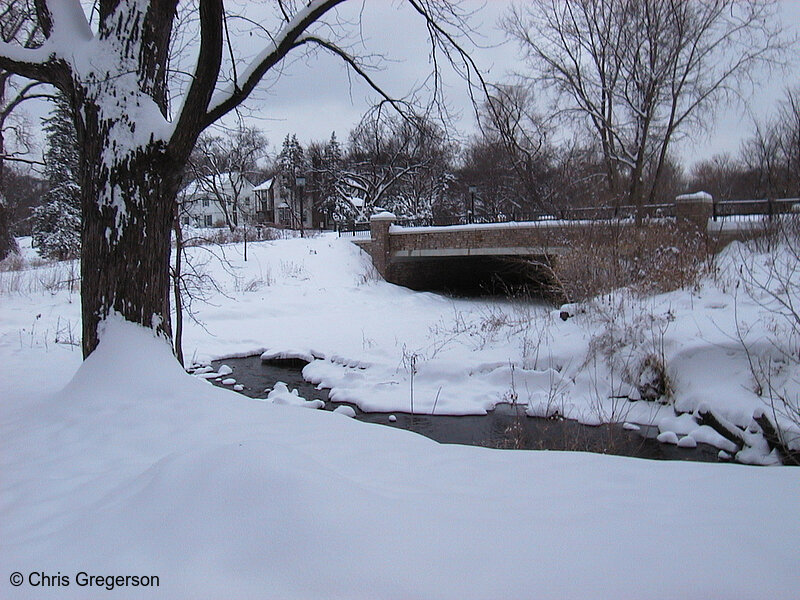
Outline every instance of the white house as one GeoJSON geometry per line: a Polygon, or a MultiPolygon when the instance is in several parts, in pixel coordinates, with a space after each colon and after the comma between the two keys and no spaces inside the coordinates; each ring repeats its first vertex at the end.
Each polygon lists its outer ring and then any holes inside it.
{"type": "Polygon", "coordinates": [[[254,222],[257,208],[253,194],[254,186],[242,173],[228,172],[197,179],[184,188],[179,196],[181,203],[181,222],[185,225],[192,225],[198,227],[220,227],[231,223],[235,225],[254,222]]]}

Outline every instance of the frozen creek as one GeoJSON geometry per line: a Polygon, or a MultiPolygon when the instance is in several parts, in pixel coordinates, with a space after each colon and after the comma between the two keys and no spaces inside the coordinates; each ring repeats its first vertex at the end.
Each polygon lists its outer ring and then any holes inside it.
{"type": "Polygon", "coordinates": [[[266,399],[279,381],[285,383],[288,390],[297,390],[298,398],[322,400],[322,409],[332,411],[344,406],[353,410],[356,420],[414,431],[441,443],[462,444],[498,448],[528,450],[573,450],[654,459],[718,462],[718,449],[706,444],[698,444],[696,448],[683,448],[657,441],[658,427],[640,426],[637,430],[627,429],[620,424],[593,426],[584,425],[572,420],[536,418],[526,416],[524,407],[501,403],[492,411],[485,415],[458,416],[430,414],[411,414],[407,412],[363,412],[356,406],[329,400],[327,390],[321,389],[304,380],[301,371],[305,363],[297,360],[262,362],[259,355],[240,358],[231,358],[211,362],[214,373],[226,373],[208,380],[215,385],[237,391],[251,398],[266,399]],[[231,367],[234,371],[228,374],[223,365],[231,367]]]}

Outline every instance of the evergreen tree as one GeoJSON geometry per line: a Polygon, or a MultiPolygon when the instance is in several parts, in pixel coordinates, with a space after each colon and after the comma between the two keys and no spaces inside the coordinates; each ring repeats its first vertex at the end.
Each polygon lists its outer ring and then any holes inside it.
{"type": "Polygon", "coordinates": [[[305,152],[294,134],[290,136],[287,134],[280,153],[277,159],[278,174],[282,197],[292,199],[290,205],[292,212],[292,219],[295,225],[299,226],[301,219],[298,200],[296,196],[297,192],[296,178],[307,174],[308,169],[305,152]]]}
{"type": "Polygon", "coordinates": [[[283,143],[282,149],[278,157],[278,165],[280,182],[284,192],[290,192],[294,189],[296,177],[306,174],[306,159],[304,150],[294,133],[291,137],[288,133],[283,143]]]}
{"type": "Polygon", "coordinates": [[[322,193],[324,210],[332,216],[333,220],[338,222],[353,219],[355,215],[352,204],[347,200],[344,183],[344,167],[341,147],[334,131],[324,149],[322,171],[322,193]]]}
{"type": "Polygon", "coordinates": [[[54,110],[46,120],[44,129],[47,133],[47,148],[44,158],[49,190],[45,195],[43,205],[36,209],[33,216],[33,240],[41,256],[60,260],[76,257],[80,250],[81,219],[80,204],[80,188],[78,182],[79,157],[77,140],[69,103],[63,95],[59,94],[56,98],[54,110]]]}

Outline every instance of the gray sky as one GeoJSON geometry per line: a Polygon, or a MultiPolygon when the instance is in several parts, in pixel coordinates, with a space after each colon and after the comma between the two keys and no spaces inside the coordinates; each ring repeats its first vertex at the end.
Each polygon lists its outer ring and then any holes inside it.
{"type": "MultiPolygon", "coordinates": [[[[321,54],[309,60],[297,60],[283,68],[279,77],[272,77],[247,103],[246,119],[264,131],[270,141],[271,151],[278,151],[286,133],[296,133],[302,143],[327,140],[334,130],[341,142],[377,97],[361,80],[349,73],[340,59],[321,54]]],[[[382,70],[373,73],[373,78],[392,94],[402,96],[422,83],[431,71],[426,30],[419,17],[401,0],[365,0],[361,2],[346,2],[340,10],[342,18],[361,19],[361,50],[379,53],[386,57],[382,70]]],[[[681,143],[677,148],[686,167],[719,151],[737,154],[741,140],[752,132],[752,117],[770,114],[786,85],[800,85],[796,63],[792,71],[765,76],[749,98],[748,105],[720,109],[711,134],[702,134],[681,143]]],[[[517,46],[507,42],[496,24],[512,0],[465,0],[464,5],[475,13],[470,21],[476,32],[476,45],[463,41],[488,81],[499,81],[522,67],[517,58],[517,46]]],[[[474,131],[474,118],[466,83],[445,66],[444,77],[448,102],[452,109],[462,116],[457,125],[462,135],[474,131]]],[[[784,25],[796,34],[800,34],[800,0],[782,0],[781,7],[784,25]]],[[[36,121],[50,109],[42,105],[29,107],[32,120],[36,121]]],[[[242,3],[250,10],[253,3],[242,3]]]]}
{"type": "MultiPolygon", "coordinates": [[[[362,82],[348,78],[344,66],[334,57],[322,56],[308,64],[293,64],[268,93],[250,104],[261,128],[268,134],[273,150],[279,148],[286,133],[296,133],[303,144],[313,140],[326,140],[334,130],[342,141],[375,97],[362,82]]],[[[429,71],[426,33],[417,16],[400,2],[384,0],[367,0],[363,14],[363,30],[367,46],[393,59],[374,77],[394,93],[401,95],[419,83],[429,71]]],[[[711,134],[699,134],[676,146],[686,166],[719,152],[737,153],[742,139],[751,133],[753,116],[762,116],[771,112],[787,85],[800,85],[796,63],[792,72],[766,74],[748,100],[748,106],[735,106],[719,109],[711,134]]],[[[471,56],[485,72],[489,81],[497,81],[521,67],[515,45],[506,42],[496,23],[512,0],[468,0],[465,4],[476,11],[472,23],[479,34],[481,48],[471,47],[471,56]]],[[[458,126],[464,134],[474,129],[474,119],[465,83],[448,70],[446,77],[449,104],[463,116],[458,126]]],[[[781,8],[784,25],[796,34],[800,33],[800,0],[782,0],[781,8]]]]}

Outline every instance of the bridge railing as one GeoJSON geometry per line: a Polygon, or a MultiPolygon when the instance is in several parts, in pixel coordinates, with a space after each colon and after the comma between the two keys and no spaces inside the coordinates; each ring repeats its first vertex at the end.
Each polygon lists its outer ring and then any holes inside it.
{"type": "Polygon", "coordinates": [[[552,218],[563,220],[598,220],[631,219],[635,218],[637,211],[641,211],[641,216],[645,218],[663,218],[675,216],[675,204],[670,203],[662,204],[647,204],[640,207],[632,205],[589,207],[571,207],[554,210],[552,218]]]}
{"type": "Polygon", "coordinates": [[[721,201],[714,201],[712,217],[715,222],[721,219],[740,220],[745,220],[749,217],[756,215],[766,216],[771,220],[774,216],[792,213],[795,205],[800,205],[800,198],[791,198],[773,199],[768,198],[764,199],[733,200],[721,201]]]}
{"type": "MultiPolygon", "coordinates": [[[[452,225],[549,221],[558,220],[571,221],[584,220],[589,221],[634,219],[638,210],[643,218],[672,218],[676,216],[675,203],[644,204],[640,207],[632,205],[589,207],[571,207],[506,214],[502,213],[491,215],[441,215],[415,218],[399,217],[393,222],[397,225],[407,227],[448,226],[452,225]]],[[[786,198],[782,199],[765,199],[713,201],[712,217],[714,221],[722,219],[745,220],[755,215],[766,216],[771,219],[775,215],[788,214],[793,212],[795,206],[800,205],[800,198],[786,198]]],[[[369,237],[370,222],[342,222],[337,229],[340,237],[369,237]]]]}
{"type": "Polygon", "coordinates": [[[342,222],[337,225],[337,230],[339,237],[369,237],[370,233],[370,222],[362,222],[348,221],[346,222],[342,222]]]}

